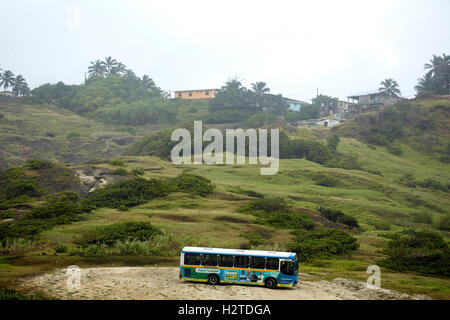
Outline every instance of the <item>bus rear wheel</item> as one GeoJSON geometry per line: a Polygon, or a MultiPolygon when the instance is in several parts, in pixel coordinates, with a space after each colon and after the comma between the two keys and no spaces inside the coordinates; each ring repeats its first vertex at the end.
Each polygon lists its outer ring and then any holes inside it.
{"type": "Polygon", "coordinates": [[[277,283],[275,279],[273,278],[267,278],[265,281],[265,286],[270,289],[274,289],[277,285],[277,283]]]}
{"type": "Polygon", "coordinates": [[[208,284],[212,285],[216,285],[219,284],[220,280],[218,276],[216,274],[212,274],[208,276],[208,284]]]}

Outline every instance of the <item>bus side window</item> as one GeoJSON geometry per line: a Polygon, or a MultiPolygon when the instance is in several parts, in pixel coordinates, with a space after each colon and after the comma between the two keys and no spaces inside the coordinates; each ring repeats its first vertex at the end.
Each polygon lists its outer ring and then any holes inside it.
{"type": "Polygon", "coordinates": [[[237,268],[249,268],[249,257],[247,256],[235,256],[234,262],[234,266],[237,268]]]}
{"type": "Polygon", "coordinates": [[[260,269],[264,269],[265,267],[265,258],[263,257],[251,257],[251,268],[260,269]]]}
{"type": "Polygon", "coordinates": [[[190,253],[185,253],[184,260],[184,264],[189,265],[200,265],[200,254],[190,253]]]}
{"type": "Polygon", "coordinates": [[[203,254],[202,263],[203,266],[217,266],[217,255],[213,254],[203,254]]]}
{"type": "Polygon", "coordinates": [[[233,256],[231,255],[219,255],[219,266],[226,267],[233,267],[233,256]]]}
{"type": "Polygon", "coordinates": [[[279,268],[279,259],[277,258],[267,258],[266,263],[266,269],[274,270],[278,270],[279,268]]]}

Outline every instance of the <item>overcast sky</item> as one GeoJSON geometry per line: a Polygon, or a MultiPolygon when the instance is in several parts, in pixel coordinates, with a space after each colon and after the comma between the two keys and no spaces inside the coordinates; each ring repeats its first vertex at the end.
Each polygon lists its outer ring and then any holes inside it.
{"type": "Polygon", "coordinates": [[[416,1],[335,1],[247,1],[206,1],[130,1],[0,0],[0,67],[24,76],[32,88],[44,83],[62,81],[69,84],[82,83],[90,61],[112,56],[134,70],[137,75],[149,74],[162,89],[169,91],[202,88],[218,88],[230,78],[238,76],[246,87],[256,81],[265,81],[274,93],[280,93],[290,98],[307,100],[315,96],[317,87],[321,93],[343,98],[350,94],[377,89],[381,80],[390,77],[398,81],[403,96],[412,96],[417,79],[423,75],[423,65],[435,54],[450,53],[450,0],[416,1]]]}

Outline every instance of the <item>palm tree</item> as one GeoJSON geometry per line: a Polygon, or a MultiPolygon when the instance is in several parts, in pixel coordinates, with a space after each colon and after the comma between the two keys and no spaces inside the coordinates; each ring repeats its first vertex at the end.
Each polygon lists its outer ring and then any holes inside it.
{"type": "Polygon", "coordinates": [[[104,63],[105,64],[107,68],[108,74],[111,74],[111,71],[113,67],[117,66],[118,62],[110,56],[108,57],[106,57],[104,63]]]}
{"type": "Polygon", "coordinates": [[[7,70],[0,74],[0,87],[3,86],[4,86],[5,91],[6,91],[8,87],[13,86],[15,82],[14,74],[11,71],[7,70]]]}
{"type": "Polygon", "coordinates": [[[23,95],[24,93],[24,88],[28,86],[27,85],[26,81],[23,77],[22,75],[17,75],[15,79],[13,89],[12,88],[13,93],[17,96],[23,95]]]}
{"type": "Polygon", "coordinates": [[[419,94],[428,93],[426,92],[430,93],[434,92],[435,88],[435,83],[431,74],[430,73],[426,73],[423,77],[418,79],[418,84],[414,87],[417,93],[419,94]]]}
{"type": "Polygon", "coordinates": [[[398,83],[394,80],[391,78],[387,78],[379,84],[383,86],[379,88],[379,92],[382,92],[389,96],[393,97],[397,97],[399,96],[397,95],[401,93],[399,89],[398,88],[398,83]]]}
{"type": "Polygon", "coordinates": [[[118,75],[123,74],[126,72],[126,67],[123,63],[119,62],[116,65],[111,68],[110,74],[118,75]]]}
{"type": "Polygon", "coordinates": [[[142,78],[141,82],[143,86],[147,89],[151,89],[155,88],[155,83],[152,78],[151,79],[148,75],[144,75],[142,78]]]}
{"type": "Polygon", "coordinates": [[[98,77],[102,77],[106,74],[107,70],[105,63],[99,60],[94,61],[96,62],[90,62],[91,64],[88,69],[89,77],[97,76],[98,77]]]}
{"type": "Polygon", "coordinates": [[[251,84],[252,90],[253,92],[256,109],[259,109],[264,103],[264,94],[266,94],[271,90],[267,87],[265,82],[256,82],[251,84]]]}
{"type": "Polygon", "coordinates": [[[252,88],[252,89],[257,96],[261,96],[264,94],[269,92],[270,90],[266,85],[266,83],[264,82],[256,82],[251,84],[252,88]]]}
{"type": "Polygon", "coordinates": [[[424,66],[424,68],[425,70],[430,69],[427,74],[429,74],[434,77],[438,74],[439,74],[439,72],[443,62],[443,58],[439,56],[433,55],[433,57],[434,58],[430,59],[430,63],[426,63],[424,66]]]}
{"type": "Polygon", "coordinates": [[[450,56],[442,53],[442,56],[438,56],[434,55],[432,59],[430,59],[430,63],[426,63],[424,66],[425,70],[429,69],[426,75],[427,75],[433,78],[435,84],[433,92],[437,93],[441,93],[448,94],[450,89],[450,56]]]}
{"type": "Polygon", "coordinates": [[[396,81],[391,78],[388,78],[381,82],[382,87],[379,88],[379,92],[381,92],[388,96],[389,98],[390,104],[392,104],[392,97],[398,97],[398,93],[399,95],[401,93],[399,89],[398,90],[398,85],[396,81]]]}
{"type": "Polygon", "coordinates": [[[133,70],[132,69],[129,69],[125,70],[124,76],[128,78],[136,78],[136,76],[133,70]]]}

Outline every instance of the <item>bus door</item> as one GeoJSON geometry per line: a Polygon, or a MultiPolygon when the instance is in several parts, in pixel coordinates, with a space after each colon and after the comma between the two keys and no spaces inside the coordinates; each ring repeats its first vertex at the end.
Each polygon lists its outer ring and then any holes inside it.
{"type": "Polygon", "coordinates": [[[286,275],[294,275],[295,270],[294,269],[294,261],[289,259],[280,259],[280,272],[286,275]]]}

